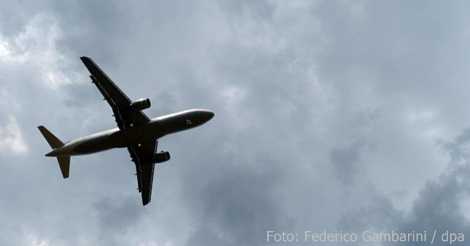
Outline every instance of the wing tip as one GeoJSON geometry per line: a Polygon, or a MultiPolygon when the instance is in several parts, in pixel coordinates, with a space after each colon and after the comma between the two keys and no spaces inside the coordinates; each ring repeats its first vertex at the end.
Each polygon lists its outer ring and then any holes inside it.
{"type": "Polygon", "coordinates": [[[81,56],[80,59],[84,62],[92,61],[91,60],[91,58],[86,56],[81,56]]]}
{"type": "Polygon", "coordinates": [[[142,202],[143,206],[145,206],[149,204],[151,200],[151,198],[148,193],[147,195],[144,191],[142,194],[142,202]]]}

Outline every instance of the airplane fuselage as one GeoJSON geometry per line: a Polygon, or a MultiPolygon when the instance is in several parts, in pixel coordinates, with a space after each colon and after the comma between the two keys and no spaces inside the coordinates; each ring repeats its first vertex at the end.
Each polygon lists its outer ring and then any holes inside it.
{"type": "Polygon", "coordinates": [[[131,126],[123,130],[116,128],[111,129],[92,134],[81,138],[76,139],[66,143],[62,147],[55,149],[45,156],[69,156],[89,154],[98,152],[114,148],[122,148],[127,146],[157,139],[169,134],[193,128],[201,125],[210,120],[214,115],[212,112],[200,109],[193,109],[154,118],[146,124],[137,126],[131,126]]]}

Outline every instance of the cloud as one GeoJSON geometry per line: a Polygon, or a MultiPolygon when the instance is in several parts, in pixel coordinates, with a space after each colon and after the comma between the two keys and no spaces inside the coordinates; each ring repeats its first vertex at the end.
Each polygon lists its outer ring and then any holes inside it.
{"type": "Polygon", "coordinates": [[[44,81],[50,86],[55,88],[62,83],[70,82],[67,77],[59,72],[59,63],[63,62],[63,56],[56,50],[56,44],[61,35],[60,30],[57,25],[57,21],[52,17],[39,14],[36,15],[28,22],[23,31],[12,37],[4,38],[1,43],[1,49],[0,61],[6,64],[25,65],[32,65],[38,68],[43,77],[39,81],[44,81]]]}
{"type": "Polygon", "coordinates": [[[136,203],[134,197],[122,198],[117,200],[105,198],[95,203],[95,207],[100,224],[99,228],[102,230],[101,234],[103,242],[111,242],[115,245],[121,244],[120,239],[121,236],[129,233],[128,229],[134,227],[136,224],[144,214],[144,212],[139,204],[136,203]]]}
{"type": "Polygon", "coordinates": [[[6,154],[25,154],[28,150],[28,146],[25,141],[22,134],[21,130],[18,125],[14,116],[10,115],[4,125],[0,129],[0,151],[6,154]]]}
{"type": "Polygon", "coordinates": [[[357,164],[356,164],[359,160],[360,148],[363,147],[359,144],[354,144],[345,148],[340,148],[332,150],[331,155],[331,161],[333,165],[337,170],[338,178],[346,185],[351,185],[355,179],[355,175],[357,171],[357,164]]]}
{"type": "Polygon", "coordinates": [[[209,2],[157,1],[138,4],[116,3],[42,1],[38,3],[10,3],[0,10],[0,137],[0,151],[13,151],[12,146],[26,146],[16,149],[18,155],[0,155],[3,164],[0,185],[3,194],[11,194],[0,203],[3,236],[0,240],[2,244],[22,244],[81,245],[97,244],[166,245],[263,245],[267,229],[294,231],[334,229],[357,231],[370,227],[378,229],[443,228],[468,232],[468,224],[463,207],[467,198],[467,130],[469,119],[465,101],[469,77],[465,52],[469,39],[465,28],[468,21],[464,3],[426,3],[361,1],[353,3],[341,1],[265,1],[209,2]],[[92,57],[131,98],[150,97],[153,107],[145,112],[153,116],[193,107],[210,108],[217,116],[205,126],[159,140],[159,147],[172,153],[171,162],[157,167],[152,204],[141,209],[132,162],[124,149],[71,159],[71,179],[61,180],[55,160],[42,157],[49,149],[35,127],[43,123],[64,141],[115,126],[110,110],[88,79],[87,72],[78,59],[82,54],[92,57]]]}
{"type": "Polygon", "coordinates": [[[420,193],[419,197],[415,202],[413,208],[413,214],[406,225],[409,228],[430,228],[437,229],[442,232],[446,230],[461,232],[470,232],[470,226],[469,222],[465,217],[466,211],[462,211],[461,206],[462,202],[468,199],[468,193],[470,185],[466,178],[470,173],[470,163],[467,155],[463,151],[468,148],[469,139],[468,128],[461,133],[455,139],[444,145],[449,154],[451,161],[447,171],[439,177],[439,179],[428,183],[420,193]]]}
{"type": "MultiPolygon", "coordinates": [[[[461,206],[468,201],[469,182],[466,181],[466,177],[470,174],[470,163],[467,156],[462,151],[469,147],[467,145],[470,140],[468,133],[468,129],[466,129],[454,139],[443,145],[442,146],[452,158],[447,169],[438,179],[430,181],[421,189],[413,203],[412,208],[409,212],[401,211],[395,207],[389,198],[379,193],[374,193],[374,200],[368,205],[363,207],[356,211],[352,211],[341,219],[339,225],[343,230],[361,233],[366,230],[380,231],[419,232],[425,231],[432,234],[436,231],[437,237],[434,244],[439,245],[448,245],[449,241],[444,235],[446,232],[467,234],[470,230],[470,225],[466,215],[468,212],[461,206]]],[[[415,245],[415,242],[407,242],[402,245],[415,245]]],[[[463,242],[454,242],[454,244],[463,244],[463,242]]],[[[392,245],[397,243],[390,243],[384,245],[392,245]]]]}

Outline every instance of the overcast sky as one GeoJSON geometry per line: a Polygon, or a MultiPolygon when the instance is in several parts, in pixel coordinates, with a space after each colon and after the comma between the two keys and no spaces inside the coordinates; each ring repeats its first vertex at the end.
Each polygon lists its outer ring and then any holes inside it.
{"type": "MultiPolygon", "coordinates": [[[[273,245],[266,242],[266,230],[302,232],[306,230],[360,232],[367,230],[429,231],[433,230],[463,232],[470,238],[470,69],[470,4],[466,1],[301,1],[130,1],[45,1],[4,1],[0,10],[0,238],[0,245],[142,245],[273,245]],[[145,112],[151,117],[191,108],[208,108],[216,113],[214,119],[202,127],[160,139],[159,148],[171,152],[172,160],[157,167],[152,200],[148,206],[142,207],[133,165],[125,148],[71,159],[71,178],[63,180],[55,159],[43,157],[50,149],[35,127],[43,124],[64,141],[116,126],[111,110],[88,78],[88,72],[78,58],[84,55],[92,57],[131,98],[150,97],[153,106],[145,112]]],[[[442,241],[433,245],[448,245],[442,241]]]]}

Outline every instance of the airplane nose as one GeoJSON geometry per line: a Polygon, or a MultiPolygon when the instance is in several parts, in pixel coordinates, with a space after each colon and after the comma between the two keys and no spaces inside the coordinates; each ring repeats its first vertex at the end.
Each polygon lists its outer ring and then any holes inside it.
{"type": "Polygon", "coordinates": [[[196,115],[195,116],[194,120],[196,121],[195,124],[196,122],[195,126],[197,126],[203,124],[207,122],[213,118],[215,114],[213,112],[203,109],[205,110],[198,110],[196,115]]]}
{"type": "Polygon", "coordinates": [[[210,111],[208,111],[207,113],[208,117],[207,115],[208,119],[206,120],[208,121],[214,117],[215,115],[216,114],[210,111]]]}

